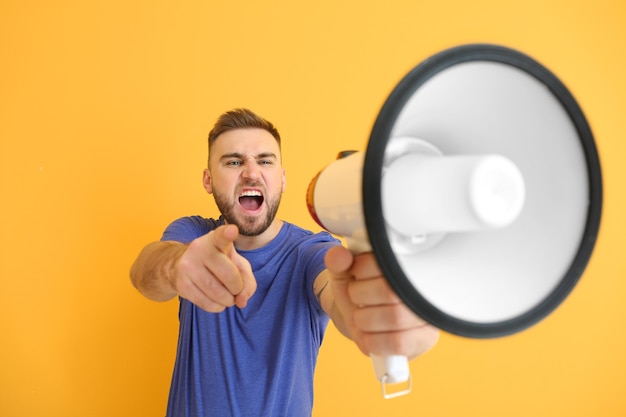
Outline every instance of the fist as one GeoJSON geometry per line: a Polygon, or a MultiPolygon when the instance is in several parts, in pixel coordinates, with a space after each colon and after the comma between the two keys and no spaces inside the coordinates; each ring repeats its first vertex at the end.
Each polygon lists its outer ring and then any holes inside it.
{"type": "Polygon", "coordinates": [[[379,356],[402,355],[412,359],[431,349],[437,342],[440,331],[414,314],[399,298],[391,288],[383,275],[372,253],[355,255],[344,247],[338,246],[329,250],[325,258],[326,266],[331,275],[330,281],[336,305],[349,332],[349,336],[365,355],[375,354],[379,356]]]}
{"type": "Polygon", "coordinates": [[[256,290],[257,285],[249,262],[236,252],[234,243],[239,235],[236,225],[224,225],[191,242],[176,263],[177,272],[172,286],[180,296],[190,301],[208,312],[220,312],[227,308],[235,305],[240,308],[246,307],[248,301],[256,290]]]}

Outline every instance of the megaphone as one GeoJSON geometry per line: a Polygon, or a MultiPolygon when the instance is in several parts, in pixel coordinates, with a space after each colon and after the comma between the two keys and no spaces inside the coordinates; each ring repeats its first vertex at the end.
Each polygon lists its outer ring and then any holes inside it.
{"type": "MultiPolygon", "coordinates": [[[[404,303],[419,316],[443,331],[470,338],[493,338],[513,334],[538,323],[563,302],[579,280],[592,254],[600,225],[602,201],[602,177],[598,155],[591,129],[579,105],[563,83],[548,69],[524,53],[500,45],[472,44],[454,47],[435,54],[411,70],[390,93],[375,122],[365,151],[343,152],[311,181],[307,193],[307,205],[313,218],[326,230],[345,238],[348,247],[355,252],[372,251],[386,279],[404,303]]],[[[375,371],[386,399],[410,392],[410,374],[406,357],[373,358],[375,371]],[[390,394],[386,384],[408,383],[408,388],[390,394]]]]}

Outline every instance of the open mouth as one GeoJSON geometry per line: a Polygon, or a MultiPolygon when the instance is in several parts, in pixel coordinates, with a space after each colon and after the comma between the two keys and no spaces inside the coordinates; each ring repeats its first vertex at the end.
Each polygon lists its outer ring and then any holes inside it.
{"type": "Polygon", "coordinates": [[[246,210],[250,211],[254,211],[258,210],[261,206],[264,200],[264,198],[261,192],[257,190],[246,190],[240,194],[239,198],[239,202],[242,207],[246,210]]]}

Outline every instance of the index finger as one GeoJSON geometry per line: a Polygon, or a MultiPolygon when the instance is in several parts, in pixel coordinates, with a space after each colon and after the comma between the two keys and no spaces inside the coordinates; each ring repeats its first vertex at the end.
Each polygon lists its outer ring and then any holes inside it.
{"type": "Polygon", "coordinates": [[[372,252],[368,252],[355,256],[354,261],[350,270],[350,271],[356,280],[364,280],[382,277],[382,273],[377,261],[373,253],[372,252]]]}
{"type": "Polygon", "coordinates": [[[214,246],[221,252],[228,255],[234,248],[234,242],[237,238],[239,234],[238,229],[235,225],[225,225],[217,228],[212,231],[211,236],[211,241],[214,246]]]}
{"type": "Polygon", "coordinates": [[[233,295],[239,294],[243,288],[243,278],[236,261],[238,255],[235,249],[234,242],[239,234],[237,227],[233,225],[225,225],[215,229],[208,234],[208,244],[214,247],[216,251],[211,250],[205,261],[205,266],[210,273],[233,295]]]}

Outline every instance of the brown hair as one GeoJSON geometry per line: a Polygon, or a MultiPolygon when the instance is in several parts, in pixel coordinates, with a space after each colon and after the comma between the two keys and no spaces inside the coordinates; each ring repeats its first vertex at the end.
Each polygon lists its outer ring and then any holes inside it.
{"type": "Polygon", "coordinates": [[[267,120],[259,116],[250,110],[245,108],[238,108],[226,112],[219,117],[208,135],[208,143],[209,155],[213,143],[215,142],[220,135],[230,130],[248,128],[259,128],[268,131],[276,140],[280,150],[281,139],[277,130],[273,124],[267,120]]]}

